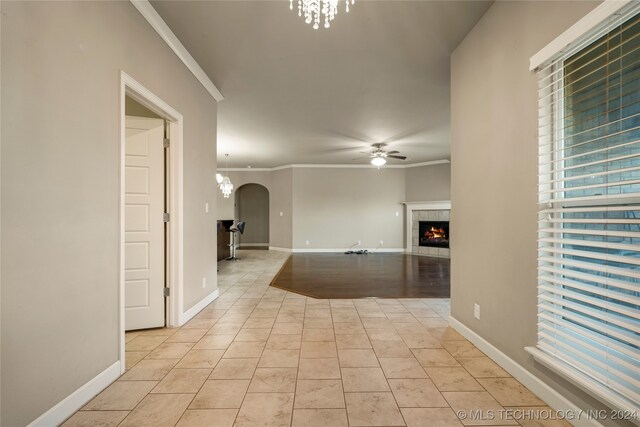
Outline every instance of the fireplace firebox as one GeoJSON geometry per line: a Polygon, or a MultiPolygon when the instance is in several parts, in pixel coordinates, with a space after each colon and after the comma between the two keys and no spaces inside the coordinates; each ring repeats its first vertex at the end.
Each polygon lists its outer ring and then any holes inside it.
{"type": "Polygon", "coordinates": [[[449,248],[449,221],[419,221],[419,246],[428,247],[449,248]]]}

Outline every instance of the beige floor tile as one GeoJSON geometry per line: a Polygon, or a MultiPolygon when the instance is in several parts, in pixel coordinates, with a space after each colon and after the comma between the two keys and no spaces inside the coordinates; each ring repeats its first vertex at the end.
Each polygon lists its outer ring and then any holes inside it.
{"type": "Polygon", "coordinates": [[[418,320],[421,324],[427,328],[431,329],[432,328],[446,328],[449,326],[449,322],[447,320],[440,317],[433,317],[429,318],[419,318],[418,320]]]}
{"type": "Polygon", "coordinates": [[[332,342],[323,342],[307,341],[302,341],[301,347],[300,358],[337,358],[337,352],[336,343],[332,342]]]}
{"type": "Polygon", "coordinates": [[[271,318],[275,319],[278,314],[279,308],[256,308],[251,314],[251,318],[271,318]]]}
{"type": "Polygon", "coordinates": [[[183,326],[181,327],[184,329],[210,329],[216,323],[216,319],[197,318],[193,318],[193,319],[183,326]]]}
{"type": "Polygon", "coordinates": [[[253,358],[261,356],[266,342],[233,342],[226,351],[223,357],[226,358],[253,358]]]}
{"type": "Polygon", "coordinates": [[[208,332],[208,334],[215,335],[230,335],[230,334],[234,335],[238,333],[242,327],[244,323],[241,322],[237,323],[218,323],[213,326],[208,332]]]}
{"type": "Polygon", "coordinates": [[[456,414],[461,413],[465,417],[460,421],[465,425],[516,425],[519,424],[511,419],[502,419],[499,414],[504,413],[504,409],[488,392],[443,392],[442,394],[456,414]],[[488,414],[490,410],[496,415],[495,419],[479,419],[473,416],[473,412],[478,413],[488,414]]]}
{"type": "Polygon", "coordinates": [[[423,348],[431,349],[436,348],[441,348],[443,347],[438,340],[429,334],[424,333],[422,334],[400,334],[406,344],[410,348],[414,348],[418,349],[423,348]]]}
{"type": "Polygon", "coordinates": [[[412,358],[415,356],[413,354],[403,341],[398,342],[378,341],[372,340],[371,343],[376,354],[380,358],[412,358]]]}
{"type": "Polygon", "coordinates": [[[224,350],[213,350],[191,349],[178,364],[176,368],[206,368],[213,369],[221,358],[224,353],[224,350]]]}
{"type": "Polygon", "coordinates": [[[329,426],[334,427],[348,427],[347,415],[345,409],[294,409],[293,414],[292,427],[325,427],[329,426]]]}
{"type": "Polygon", "coordinates": [[[425,369],[429,376],[436,386],[441,391],[484,391],[483,387],[463,368],[451,367],[430,367],[425,369]]]}
{"type": "Polygon", "coordinates": [[[178,421],[193,398],[194,394],[150,394],[128,415],[120,425],[122,427],[173,427],[178,421]]]}
{"type": "Polygon", "coordinates": [[[158,381],[165,377],[174,366],[178,363],[179,359],[146,359],[141,361],[135,366],[124,374],[121,378],[123,380],[153,380],[158,381]]]}
{"type": "Polygon", "coordinates": [[[218,363],[210,376],[210,379],[251,379],[257,366],[259,359],[257,358],[239,358],[237,359],[221,359],[218,363]]]}
{"type": "Polygon", "coordinates": [[[176,427],[232,427],[238,410],[236,409],[204,409],[194,410],[188,409],[183,415],[176,427]]]}
{"type": "Polygon", "coordinates": [[[371,349],[372,346],[367,335],[363,333],[364,334],[357,334],[353,335],[349,334],[345,335],[336,335],[336,343],[338,348],[345,349],[371,349]]]}
{"type": "Polygon", "coordinates": [[[346,401],[349,425],[353,427],[364,426],[401,426],[405,425],[404,421],[392,393],[388,392],[382,393],[345,393],[345,399],[346,401]]]}
{"type": "Polygon", "coordinates": [[[165,336],[150,336],[138,335],[130,341],[125,344],[126,351],[149,351],[153,350],[159,346],[163,342],[168,338],[165,336]]]}
{"type": "Polygon", "coordinates": [[[389,386],[381,368],[342,368],[341,370],[344,392],[368,392],[389,391],[389,386]]]}
{"type": "Polygon", "coordinates": [[[348,368],[353,367],[379,367],[378,360],[373,350],[369,349],[342,349],[338,351],[338,355],[341,368],[342,367],[348,368]]]}
{"type": "Polygon", "coordinates": [[[481,378],[477,380],[502,406],[541,406],[546,404],[536,396],[514,378],[481,378]]]}
{"type": "Polygon", "coordinates": [[[444,349],[413,349],[413,354],[423,367],[455,367],[459,366],[458,362],[444,349]]]}
{"type": "Polygon", "coordinates": [[[266,342],[271,332],[271,329],[257,329],[259,328],[251,329],[242,328],[233,341],[237,342],[241,342],[256,341],[266,342]]]}
{"type": "Polygon", "coordinates": [[[260,359],[258,366],[262,367],[281,368],[296,367],[298,366],[300,351],[298,350],[264,350],[260,359]]]}
{"type": "Polygon", "coordinates": [[[425,371],[420,364],[415,358],[411,357],[412,358],[380,358],[379,361],[386,377],[387,378],[426,378],[428,377],[425,371]]]}
{"type": "Polygon", "coordinates": [[[348,335],[367,334],[361,322],[357,321],[358,322],[336,322],[334,325],[334,330],[336,335],[348,335]]]}
{"type": "Polygon", "coordinates": [[[295,335],[302,334],[303,326],[303,322],[281,322],[279,321],[274,324],[274,326],[272,330],[272,334],[291,334],[295,335]]]}
{"type": "Polygon", "coordinates": [[[236,409],[240,407],[250,382],[249,380],[207,380],[201,388],[193,400],[189,408],[192,409],[236,409]]]}
{"type": "Polygon", "coordinates": [[[440,327],[438,328],[429,328],[429,333],[437,339],[441,341],[458,340],[464,340],[466,339],[451,327],[440,327]]]}
{"type": "Polygon", "coordinates": [[[392,330],[394,329],[392,323],[385,317],[387,316],[381,317],[372,317],[364,316],[363,317],[361,313],[361,320],[365,329],[369,330],[370,329],[379,329],[392,330]]]}
{"type": "Polygon", "coordinates": [[[449,406],[435,386],[429,379],[390,379],[389,384],[399,406],[402,407],[447,407],[449,406]]]}
{"type": "Polygon", "coordinates": [[[129,411],[79,411],[62,424],[62,427],[115,427],[128,415],[129,411]]]}
{"type": "Polygon", "coordinates": [[[122,381],[120,380],[113,383],[88,403],[82,410],[133,410],[143,399],[156,385],[157,381],[122,381]]]}
{"type": "Polygon", "coordinates": [[[125,354],[125,361],[126,369],[129,370],[150,353],[150,351],[126,351],[125,354]]]}
{"type": "Polygon", "coordinates": [[[331,318],[331,313],[330,309],[326,308],[308,308],[309,306],[308,305],[305,311],[305,318],[310,318],[314,317],[319,318],[331,318]]]}
{"type": "Polygon", "coordinates": [[[196,343],[204,336],[208,329],[181,329],[168,338],[165,342],[170,343],[196,343]]]}
{"type": "Polygon", "coordinates": [[[367,329],[367,333],[371,341],[397,342],[403,342],[402,338],[395,330],[379,329],[367,329]]]}
{"type": "Polygon", "coordinates": [[[275,334],[272,333],[269,338],[266,345],[265,350],[300,350],[301,346],[301,335],[275,334]]]}
{"type": "Polygon", "coordinates": [[[305,317],[303,324],[305,329],[328,329],[333,328],[333,320],[329,317],[305,317]]]}
{"type": "Polygon", "coordinates": [[[340,379],[341,375],[338,360],[337,358],[320,358],[316,359],[300,359],[298,377],[300,379],[340,379]]]}
{"type": "Polygon", "coordinates": [[[167,337],[172,335],[180,329],[178,328],[151,328],[153,329],[149,329],[138,331],[141,336],[163,336],[167,337]]]}
{"type": "Polygon", "coordinates": [[[131,331],[129,332],[125,332],[125,344],[129,342],[136,337],[140,335],[140,331],[131,331]]]}
{"type": "Polygon", "coordinates": [[[259,426],[270,427],[289,427],[291,423],[294,397],[293,393],[248,393],[237,416],[235,426],[238,427],[255,427],[259,426]]]}
{"type": "Polygon", "coordinates": [[[293,393],[296,389],[297,368],[257,368],[249,387],[248,392],[270,392],[293,393]]]}
{"type": "Polygon", "coordinates": [[[147,356],[147,358],[156,359],[172,359],[181,358],[193,347],[194,343],[164,343],[160,345],[147,356]]]}
{"type": "Polygon", "coordinates": [[[334,333],[333,329],[309,329],[303,328],[302,341],[305,342],[312,341],[319,342],[334,342],[335,340],[334,333]]]}
{"type": "Polygon", "coordinates": [[[473,357],[471,358],[458,358],[457,361],[473,376],[477,378],[508,377],[510,377],[510,375],[488,357],[473,357]]]}
{"type": "Polygon", "coordinates": [[[176,427],[232,427],[234,422],[236,419],[237,409],[188,409],[186,411],[178,423],[176,427]]]}
{"type": "Polygon", "coordinates": [[[416,322],[404,323],[400,323],[394,322],[393,325],[397,332],[401,335],[417,335],[428,334],[428,329],[423,326],[419,322],[415,321],[416,322]]]}
{"type": "Polygon", "coordinates": [[[196,349],[222,350],[226,350],[233,341],[236,335],[230,334],[225,335],[206,335],[197,342],[193,348],[196,349]]]}
{"type": "Polygon", "coordinates": [[[276,325],[279,323],[302,323],[304,319],[304,312],[300,312],[302,313],[279,313],[277,317],[276,318],[276,325]]]}
{"type": "Polygon", "coordinates": [[[471,343],[467,341],[443,341],[442,343],[445,348],[453,357],[457,358],[480,357],[484,357],[485,355],[471,343]]]}
{"type": "Polygon", "coordinates": [[[453,411],[449,408],[402,408],[401,411],[408,427],[462,427],[462,424],[453,411]]]}
{"type": "Polygon", "coordinates": [[[295,392],[295,408],[344,408],[345,406],[342,384],[341,380],[298,380],[295,392]]]}
{"type": "Polygon", "coordinates": [[[251,318],[247,319],[243,326],[244,329],[271,329],[275,321],[275,315],[274,318],[260,318],[262,317],[255,318],[251,318]]]}
{"type": "Polygon", "coordinates": [[[172,369],[150,393],[167,393],[182,394],[197,393],[212,371],[211,369],[172,369]]]}

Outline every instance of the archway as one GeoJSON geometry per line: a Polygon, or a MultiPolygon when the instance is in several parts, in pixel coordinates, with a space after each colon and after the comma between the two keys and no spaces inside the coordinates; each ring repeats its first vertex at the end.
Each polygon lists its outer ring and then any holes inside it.
{"type": "Polygon", "coordinates": [[[268,249],[269,245],[269,193],[266,187],[259,184],[250,183],[240,186],[235,193],[235,217],[240,221],[245,221],[245,229],[243,235],[238,236],[240,249],[268,249]]]}

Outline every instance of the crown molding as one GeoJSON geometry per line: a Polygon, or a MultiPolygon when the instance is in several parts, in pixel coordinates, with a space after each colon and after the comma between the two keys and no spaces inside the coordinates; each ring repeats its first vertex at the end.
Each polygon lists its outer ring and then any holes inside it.
{"type": "MultiPolygon", "coordinates": [[[[291,164],[268,168],[219,168],[218,171],[233,172],[268,172],[286,169],[301,168],[343,168],[366,169],[370,169],[375,168],[375,166],[369,165],[331,164],[291,164]]],[[[451,161],[447,159],[443,159],[439,160],[403,165],[385,165],[380,169],[404,169],[424,166],[428,166],[442,164],[447,164],[451,161]]]]}
{"type": "Polygon", "coordinates": [[[185,65],[213,98],[218,102],[224,100],[224,97],[197,62],[191,55],[162,18],[153,7],[148,0],[130,0],[131,3],[146,20],[164,41],[185,65]]]}

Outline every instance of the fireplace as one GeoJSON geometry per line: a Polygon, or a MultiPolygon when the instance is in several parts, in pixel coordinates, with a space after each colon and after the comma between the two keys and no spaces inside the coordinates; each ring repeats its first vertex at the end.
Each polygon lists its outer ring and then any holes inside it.
{"type": "Polygon", "coordinates": [[[419,246],[428,247],[445,248],[449,248],[449,221],[419,221],[419,246]]]}

